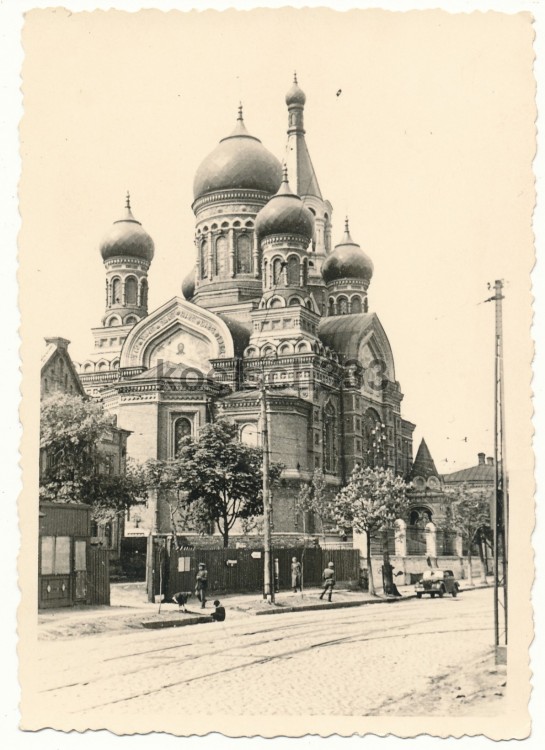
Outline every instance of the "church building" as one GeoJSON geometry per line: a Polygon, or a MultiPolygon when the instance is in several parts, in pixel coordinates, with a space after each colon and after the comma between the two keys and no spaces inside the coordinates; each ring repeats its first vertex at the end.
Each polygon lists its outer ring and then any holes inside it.
{"type": "MultiPolygon", "coordinates": [[[[154,256],[154,242],[133,214],[128,195],[124,215],[114,223],[99,247],[105,270],[105,310],[100,326],[93,329],[94,350],[78,369],[86,393],[102,399],[107,409],[116,414],[118,426],[131,432],[127,455],[138,461],[174,457],[181,439],[213,420],[225,419],[237,425],[241,440],[257,446],[261,441],[260,405],[262,383],[266,385],[271,460],[284,465],[280,485],[273,494],[273,530],[278,540],[299,535],[303,528],[294,503],[303,483],[310,480],[315,469],[322,469],[331,492],[342,486],[357,463],[377,465],[376,434],[382,435],[380,463],[408,479],[412,465],[412,424],[401,416],[402,391],[396,377],[393,353],[373,304],[370,288],[374,270],[372,260],[351,235],[347,218],[338,244],[333,245],[332,204],[324,198],[306,144],[304,119],[305,95],[295,79],[287,95],[287,150],[280,160],[246,129],[241,106],[234,129],[203,160],[194,178],[195,267],[181,284],[181,293],[153,311],[148,311],[148,272],[154,256]]],[[[151,499],[141,526],[153,533],[170,531],[167,507],[160,497],[151,499]]]]}

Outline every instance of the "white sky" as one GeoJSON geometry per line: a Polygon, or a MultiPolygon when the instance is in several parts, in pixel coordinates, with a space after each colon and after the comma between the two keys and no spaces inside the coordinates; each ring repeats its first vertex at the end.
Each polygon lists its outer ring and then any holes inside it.
{"type": "Polygon", "coordinates": [[[340,240],[344,215],[349,213],[352,235],[372,257],[376,271],[370,289],[370,308],[378,313],[392,344],[398,377],[404,394],[403,415],[417,424],[414,451],[424,435],[441,472],[475,464],[477,451],[493,451],[493,305],[480,303],[488,296],[487,282],[506,279],[505,319],[518,315],[521,326],[512,326],[506,345],[509,375],[507,394],[527,386],[530,373],[520,373],[520,362],[528,360],[529,271],[531,267],[532,158],[534,151],[531,28],[524,17],[476,14],[470,16],[428,12],[392,14],[385,11],[344,14],[327,11],[327,19],[313,11],[292,11],[281,18],[273,11],[252,14],[151,14],[146,21],[138,14],[69,15],[61,12],[30,15],[24,40],[28,56],[22,76],[24,97],[21,259],[33,296],[40,312],[31,336],[62,335],[72,340],[71,355],[78,361],[92,346],[89,328],[100,323],[104,297],[104,272],[98,249],[100,238],[122,213],[126,188],[131,190],[133,212],[155,240],[156,254],[150,270],[150,311],[180,292],[180,283],[194,261],[192,180],[199,163],[234,126],[238,101],[243,100],[247,128],[281,159],[285,145],[287,118],[284,96],[295,68],[307,96],[306,117],[307,140],[322,192],[333,203],[334,241],[340,240]]]}

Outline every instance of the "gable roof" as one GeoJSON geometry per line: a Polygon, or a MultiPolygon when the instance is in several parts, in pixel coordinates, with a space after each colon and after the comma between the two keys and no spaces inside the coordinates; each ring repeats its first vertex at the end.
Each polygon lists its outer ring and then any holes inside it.
{"type": "Polygon", "coordinates": [[[86,394],[72,360],[68,352],[68,347],[70,341],[61,337],[45,337],[46,347],[41,359],[41,377],[44,377],[46,369],[56,355],[63,359],[70,374],[78,395],[85,396],[86,394]]]}

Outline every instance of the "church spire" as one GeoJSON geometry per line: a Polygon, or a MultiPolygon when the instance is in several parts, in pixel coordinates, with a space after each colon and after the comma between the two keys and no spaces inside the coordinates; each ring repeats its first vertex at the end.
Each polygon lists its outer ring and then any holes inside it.
{"type": "Polygon", "coordinates": [[[286,103],[288,107],[288,138],[286,158],[289,173],[290,183],[297,194],[302,197],[309,196],[314,196],[321,200],[322,196],[305,140],[304,117],[304,107],[307,97],[298,84],[296,72],[294,78],[292,86],[286,95],[286,103]]]}

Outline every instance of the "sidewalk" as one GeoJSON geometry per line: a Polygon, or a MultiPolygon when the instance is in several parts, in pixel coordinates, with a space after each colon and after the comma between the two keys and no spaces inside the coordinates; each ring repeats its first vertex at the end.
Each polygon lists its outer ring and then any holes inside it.
{"type": "MultiPolygon", "coordinates": [[[[208,622],[202,617],[213,611],[213,600],[219,597],[226,609],[228,620],[254,616],[351,607],[407,601],[415,598],[414,586],[398,586],[402,597],[383,597],[380,588],[377,596],[372,596],[367,592],[335,588],[331,603],[318,599],[322,589],[312,588],[305,590],[302,594],[283,591],[275,595],[275,603],[271,604],[265,601],[260,593],[252,593],[217,595],[210,591],[206,608],[202,610],[196,598],[189,599],[187,614],[178,612],[178,607],[173,603],[162,603],[159,611],[159,604],[147,602],[144,583],[118,583],[111,586],[111,606],[81,606],[38,611],[38,638],[50,640],[109,633],[114,634],[133,629],[141,630],[143,626],[163,628],[208,622]]],[[[461,592],[487,587],[491,584],[477,584],[470,588],[463,587],[465,582],[461,581],[461,592]]]]}

